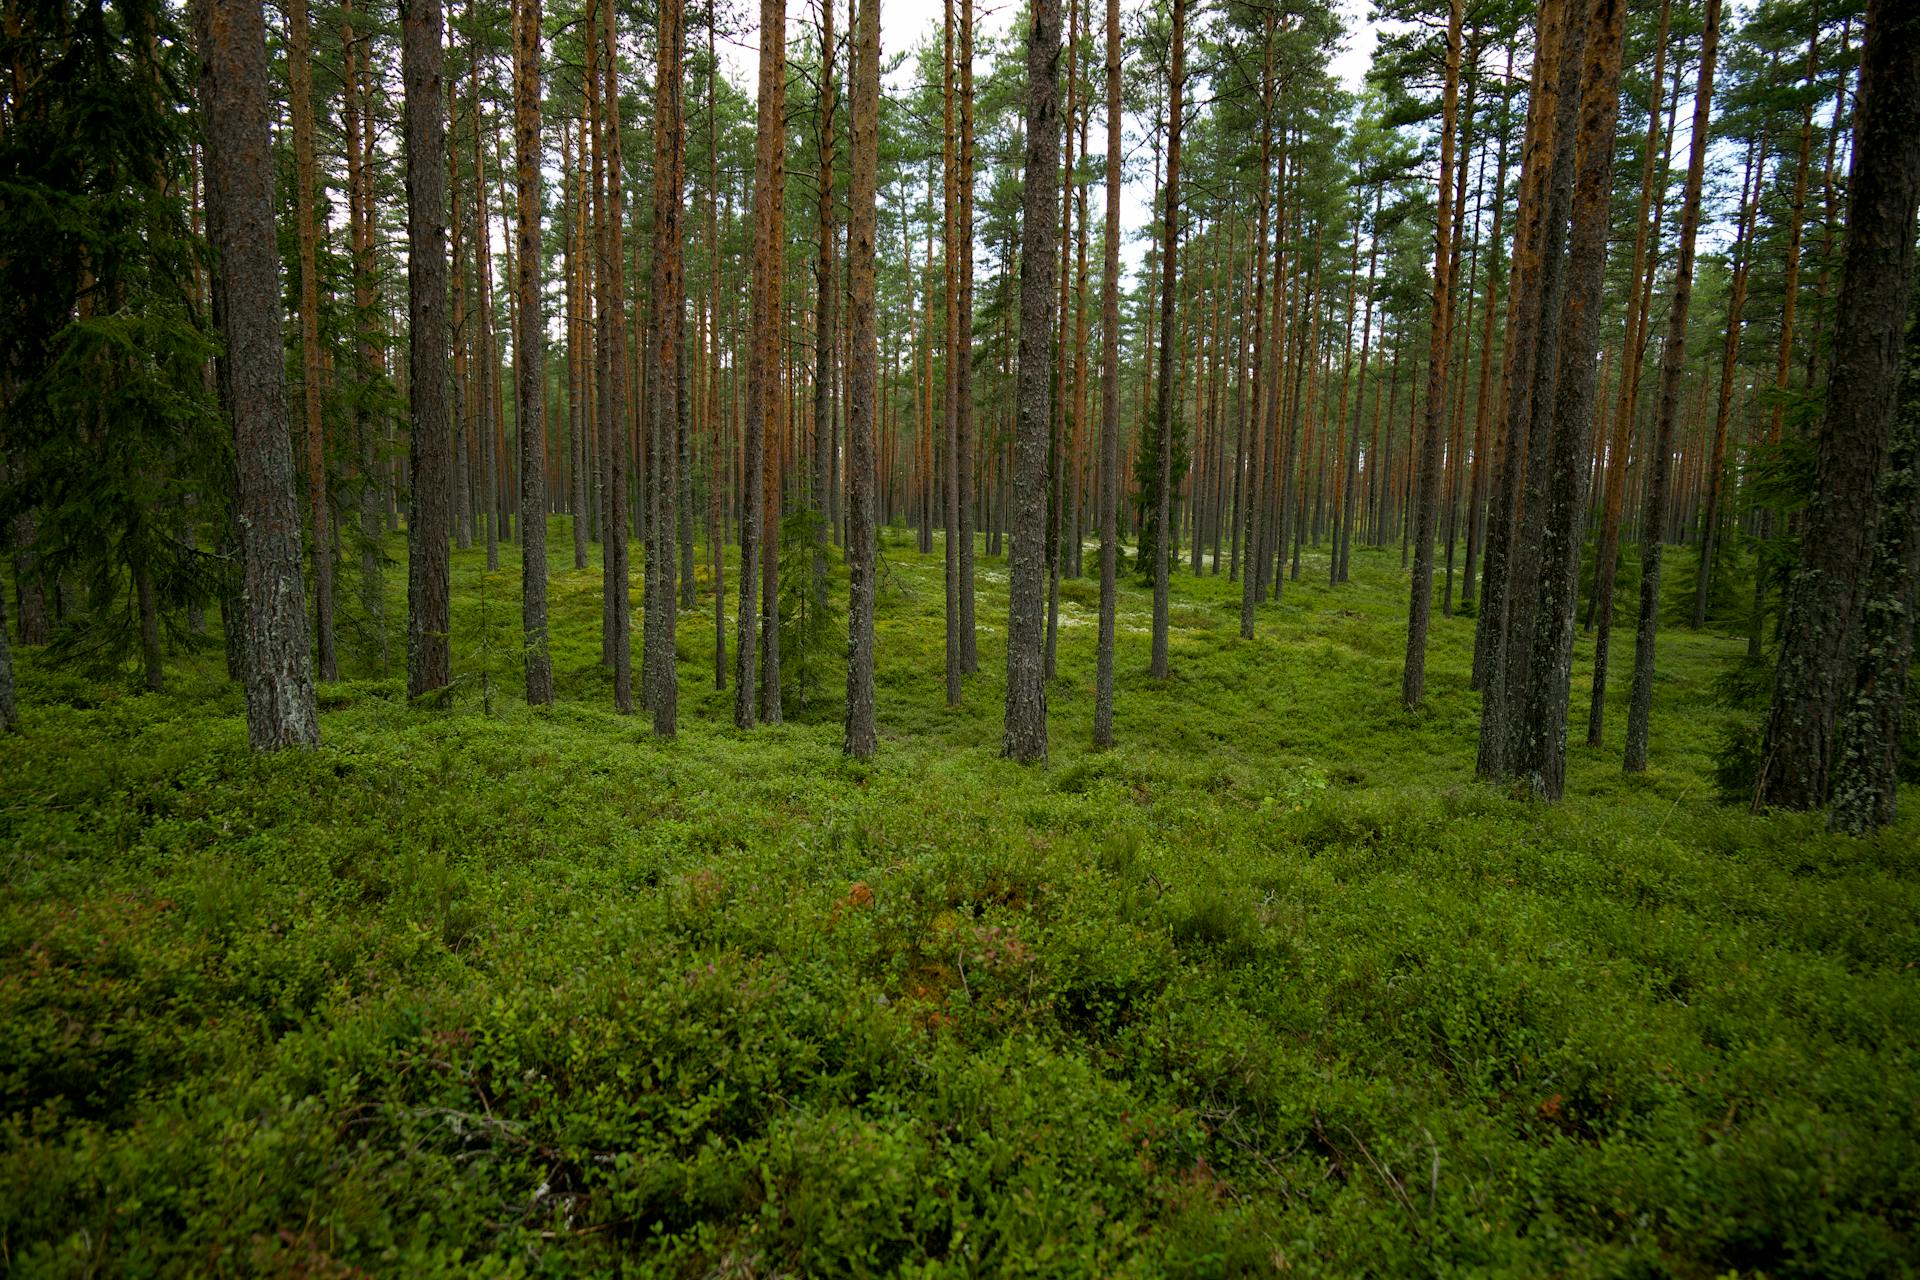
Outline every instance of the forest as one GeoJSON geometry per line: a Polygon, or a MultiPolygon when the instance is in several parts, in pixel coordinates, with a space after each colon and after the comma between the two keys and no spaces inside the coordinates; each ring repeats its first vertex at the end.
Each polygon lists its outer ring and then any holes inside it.
{"type": "Polygon", "coordinates": [[[1912,1276],[1920,1272],[1920,693],[1920,6],[1901,0],[1100,0],[0,0],[0,1271],[23,1276],[1912,1276]]]}

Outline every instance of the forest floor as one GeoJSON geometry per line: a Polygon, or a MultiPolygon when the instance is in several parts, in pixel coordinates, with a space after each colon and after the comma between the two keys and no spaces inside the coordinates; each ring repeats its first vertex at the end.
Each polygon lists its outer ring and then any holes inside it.
{"type": "MultiPolygon", "coordinates": [[[[323,748],[255,758],[217,647],[175,658],[165,696],[21,662],[24,732],[0,749],[0,1270],[25,1275],[835,1274],[1910,1275],[1920,1237],[1920,798],[1909,788],[1902,823],[1866,842],[1826,836],[1818,816],[1754,817],[1716,798],[1711,758],[1728,715],[1714,693],[1741,640],[1665,630],[1650,772],[1620,773],[1631,629],[1619,628],[1607,746],[1570,749],[1568,800],[1548,807],[1472,781],[1478,699],[1467,687],[1472,620],[1435,618],[1427,707],[1398,707],[1406,598],[1398,551],[1355,552],[1355,582],[1330,590],[1322,550],[1240,641],[1237,584],[1175,575],[1171,680],[1146,675],[1148,592],[1125,585],[1115,751],[1090,752],[1096,585],[1066,582],[1049,765],[1023,769],[1000,759],[1005,563],[981,558],[979,667],[958,710],[943,705],[940,563],[891,531],[878,627],[880,755],[868,765],[840,755],[842,663],[788,723],[740,733],[712,679],[712,600],[682,616],[680,737],[616,715],[598,658],[599,570],[573,571],[567,523],[553,522],[557,706],[532,712],[517,699],[518,555],[456,554],[455,705],[409,708],[398,676],[323,686],[323,748]]],[[[400,617],[404,545],[393,539],[388,598],[400,617]]],[[[1583,727],[1589,638],[1581,637],[1573,704],[1583,727]]]]}

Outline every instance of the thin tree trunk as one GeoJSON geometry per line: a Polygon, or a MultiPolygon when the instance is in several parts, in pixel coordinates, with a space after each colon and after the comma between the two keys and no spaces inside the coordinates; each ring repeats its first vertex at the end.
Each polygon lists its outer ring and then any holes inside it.
{"type": "Polygon", "coordinates": [[[944,8],[942,70],[943,125],[942,146],[943,218],[942,237],[945,296],[943,342],[945,383],[941,430],[944,465],[943,491],[945,599],[945,690],[948,707],[959,706],[962,699],[962,631],[959,479],[963,464],[958,435],[959,366],[967,357],[958,327],[957,195],[954,45],[955,41],[953,0],[946,0],[944,8]]]}
{"type": "Polygon", "coordinates": [[[1176,266],[1179,241],[1180,168],[1183,114],[1185,0],[1173,0],[1168,108],[1167,177],[1164,189],[1157,422],[1158,478],[1154,516],[1155,523],[1154,588],[1152,630],[1151,675],[1162,680],[1168,676],[1169,611],[1170,514],[1173,503],[1172,472],[1177,403],[1173,388],[1174,323],[1178,273],[1176,266]]]}
{"type": "MultiPolygon", "coordinates": [[[[1670,20],[1670,0],[1663,0],[1656,44],[1634,252],[1621,365],[1620,389],[1607,460],[1605,500],[1589,623],[1597,622],[1586,744],[1596,748],[1602,743],[1620,529],[1641,374],[1650,327],[1651,292],[1658,265],[1658,237],[1664,205],[1673,132],[1671,119],[1665,132],[1666,151],[1656,166],[1655,152],[1660,143],[1660,103],[1665,89],[1662,79],[1670,20]]],[[[1669,113],[1677,108],[1680,85],[1678,58],[1669,113]]]]}
{"type": "Polygon", "coordinates": [[[1113,746],[1114,677],[1117,588],[1117,524],[1119,452],[1119,249],[1121,222],[1122,88],[1119,0],[1106,0],[1106,119],[1107,127],[1105,235],[1102,290],[1101,419],[1098,502],[1100,527],[1100,605],[1093,742],[1096,749],[1113,746]]]}
{"type": "Polygon", "coordinates": [[[815,367],[813,389],[814,432],[811,507],[816,520],[811,607],[821,615],[827,607],[828,545],[830,533],[831,454],[836,344],[834,302],[838,290],[834,212],[835,105],[834,64],[834,13],[837,0],[821,0],[821,75],[818,114],[819,189],[816,282],[815,367]]]}
{"type": "Polygon", "coordinates": [[[653,244],[652,313],[648,377],[651,468],[644,585],[643,690],[656,736],[671,738],[677,733],[677,632],[676,542],[682,504],[679,477],[682,404],[683,273],[681,220],[684,182],[683,75],[684,49],[684,0],[660,0],[656,15],[656,56],[653,176],[653,244]]]}
{"type": "Polygon", "coordinates": [[[708,534],[714,608],[714,682],[717,692],[727,688],[724,551],[727,522],[724,501],[731,437],[731,406],[721,404],[719,346],[721,255],[719,218],[717,57],[714,8],[709,7],[707,103],[708,118],[708,225],[707,232],[709,287],[707,307],[707,349],[709,452],[708,534]]]}
{"type": "Polygon", "coordinates": [[[608,637],[616,712],[625,715],[633,712],[631,653],[628,487],[628,372],[623,205],[624,188],[614,14],[611,0],[596,0],[597,10],[588,14],[589,41],[600,49],[597,122],[601,219],[596,242],[596,359],[599,365],[599,430],[603,462],[603,623],[608,637]]]}
{"type": "Polygon", "coordinates": [[[1264,17],[1261,86],[1261,144],[1257,199],[1257,229],[1252,268],[1254,278],[1252,379],[1253,389],[1244,465],[1247,471],[1243,502],[1237,504],[1236,521],[1244,554],[1241,583],[1240,635],[1244,639],[1253,639],[1255,606],[1265,596],[1258,554],[1265,496],[1266,406],[1270,393],[1267,370],[1272,342],[1266,328],[1267,306],[1266,250],[1270,223],[1269,179],[1272,162],[1273,35],[1274,17],[1264,17]]]}
{"type": "Polygon", "coordinates": [[[315,173],[311,34],[306,0],[286,0],[289,100],[295,158],[296,189],[293,204],[299,260],[299,311],[302,364],[302,407],[311,530],[318,678],[325,681],[339,680],[334,621],[334,567],[324,439],[321,412],[322,370],[318,323],[317,236],[314,213],[315,173]]]}
{"type": "Polygon", "coordinates": [[[541,287],[542,147],[540,73],[541,0],[518,0],[514,7],[514,76],[518,254],[514,349],[517,400],[516,425],[521,453],[520,508],[522,535],[522,619],[527,700],[530,705],[546,705],[553,701],[552,662],[548,644],[545,460],[545,326],[541,287]]]}
{"type": "Polygon", "coordinates": [[[1432,605],[1433,543],[1439,484],[1440,440],[1446,414],[1448,346],[1451,312],[1452,185],[1455,117],[1460,81],[1463,0],[1451,0],[1447,40],[1447,59],[1442,108],[1433,304],[1423,439],[1420,451],[1420,493],[1416,528],[1406,658],[1403,670],[1402,703],[1409,710],[1418,708],[1424,699],[1427,636],[1432,605]]]}
{"type": "Polygon", "coordinates": [[[849,500],[846,556],[849,569],[849,659],[844,751],[859,760],[870,758],[876,750],[874,661],[875,657],[875,422],[877,383],[877,325],[874,287],[876,244],[877,130],[879,107],[879,0],[858,0],[852,55],[850,121],[851,132],[849,229],[851,342],[848,381],[849,500]]]}
{"type": "Polygon", "coordinates": [[[962,0],[959,45],[960,131],[958,329],[962,349],[956,386],[958,448],[961,461],[958,483],[960,549],[961,669],[969,675],[978,671],[977,626],[974,593],[974,471],[975,445],[972,364],[973,320],[974,184],[975,155],[973,85],[973,0],[962,0]]]}
{"type": "Polygon", "coordinates": [[[1695,260],[1695,243],[1700,217],[1701,193],[1710,128],[1710,108],[1718,48],[1721,0],[1706,0],[1700,68],[1696,88],[1688,171],[1683,201],[1673,296],[1662,353],[1660,395],[1652,448],[1648,456],[1647,483],[1641,537],[1642,566],[1634,666],[1624,764],[1626,772],[1644,772],[1648,753],[1670,461],[1679,406],[1695,260]]]}
{"type": "MultiPolygon", "coordinates": [[[[349,243],[351,248],[355,318],[355,375],[364,388],[384,375],[384,356],[377,327],[373,251],[374,201],[372,171],[374,149],[369,144],[373,114],[363,108],[364,37],[356,35],[352,22],[352,0],[343,3],[343,122],[349,197],[349,243]]],[[[390,665],[384,581],[384,534],[381,519],[381,491],[385,487],[376,462],[380,422],[356,401],[353,417],[361,455],[361,603],[375,631],[381,674],[387,674],[390,665]]]]}
{"type": "MultiPolygon", "coordinates": [[[[1334,586],[1349,581],[1350,551],[1356,504],[1355,500],[1361,419],[1364,415],[1365,385],[1370,350],[1375,277],[1379,244],[1378,235],[1369,232],[1368,268],[1364,290],[1364,306],[1361,330],[1362,341],[1358,359],[1362,389],[1356,399],[1351,427],[1347,427],[1345,373],[1341,404],[1341,430],[1349,431],[1337,524],[1337,533],[1331,557],[1330,581],[1334,586]]],[[[1376,188],[1373,217],[1377,226],[1384,198],[1383,184],[1376,188]]],[[[1356,217],[1356,252],[1360,231],[1356,217]]]]}
{"type": "Polygon", "coordinates": [[[1758,204],[1759,180],[1764,171],[1764,141],[1757,141],[1749,147],[1732,252],[1733,261],[1725,335],[1710,452],[1707,461],[1707,491],[1701,527],[1701,545],[1697,569],[1692,624],[1696,631],[1705,625],[1715,561],[1717,557],[1728,430],[1751,258],[1751,231],[1758,204]]]}
{"type": "MultiPolygon", "coordinates": [[[[756,665],[760,654],[758,589],[763,577],[771,579],[766,564],[778,531],[763,523],[772,508],[778,484],[767,485],[765,470],[771,460],[777,465],[777,434],[779,423],[779,265],[784,153],[784,0],[761,0],[757,121],[753,207],[753,262],[746,378],[745,447],[743,465],[739,633],[736,648],[735,724],[750,729],[763,715],[756,665]]],[[[777,676],[769,674],[766,701],[777,700],[777,676]]],[[[771,720],[779,717],[771,705],[763,713],[771,720]]]]}

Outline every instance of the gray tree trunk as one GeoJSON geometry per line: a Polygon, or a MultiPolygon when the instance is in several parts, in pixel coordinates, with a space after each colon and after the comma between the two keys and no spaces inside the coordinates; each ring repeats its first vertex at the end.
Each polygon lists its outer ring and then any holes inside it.
{"type": "Polygon", "coordinates": [[[1908,329],[1900,412],[1890,464],[1880,492],[1881,518],[1867,574],[1859,641],[1849,699],[1839,716],[1829,829],[1860,835],[1894,820],[1898,795],[1898,760],[1915,629],[1916,589],[1920,582],[1920,317],[1908,329]]]}
{"type": "Polygon", "coordinates": [[[268,75],[262,7],[239,0],[199,0],[194,13],[203,60],[201,91],[206,133],[206,199],[210,240],[216,252],[226,352],[220,366],[224,400],[234,421],[239,529],[244,570],[245,683],[250,745],[258,751],[318,744],[319,734],[305,601],[281,328],[279,263],[272,211],[273,168],[268,133],[268,75]]]}
{"type": "Polygon", "coordinates": [[[524,657],[528,704],[546,705],[553,701],[552,664],[548,641],[548,594],[545,473],[545,333],[541,286],[541,107],[539,65],[542,0],[518,0],[514,7],[514,74],[517,207],[517,269],[514,353],[517,402],[516,419],[521,459],[519,500],[521,517],[524,657]]]}
{"type": "Polygon", "coordinates": [[[1563,793],[1572,649],[1597,376],[1596,359],[1603,298],[1608,217],[1626,0],[1594,0],[1585,10],[1587,36],[1582,65],[1572,221],[1568,240],[1567,285],[1550,435],[1544,450],[1539,570],[1531,628],[1524,634],[1529,656],[1525,680],[1519,686],[1513,766],[1537,797],[1556,801],[1563,793]]]}
{"type": "Polygon", "coordinates": [[[1920,201],[1920,7],[1894,0],[1874,0],[1869,11],[1850,185],[1852,196],[1827,398],[1820,432],[1814,492],[1804,516],[1800,558],[1788,587],[1778,664],[1753,807],[1811,808],[1827,801],[1835,728],[1854,652],[1865,568],[1876,539],[1876,493],[1889,453],[1914,262],[1915,210],[1920,201]]]}
{"type": "Polygon", "coordinates": [[[407,147],[410,437],[408,695],[415,698],[444,688],[450,683],[449,508],[451,493],[449,343],[446,312],[448,280],[446,204],[447,193],[441,0],[409,0],[402,13],[406,143],[407,147]]]}
{"type": "Polygon", "coordinates": [[[1114,674],[1117,589],[1117,517],[1119,457],[1119,302],[1118,298],[1122,140],[1122,90],[1119,0],[1106,0],[1106,82],[1107,98],[1106,219],[1102,293],[1102,393],[1100,453],[1098,471],[1098,516],[1100,527],[1100,603],[1093,744],[1099,749],[1113,745],[1114,674]]]}
{"type": "Polygon", "coordinates": [[[1003,752],[1023,764],[1046,759],[1048,745],[1044,656],[1050,404],[1053,342],[1061,112],[1057,83],[1061,44],[1060,0],[1033,0],[1027,42],[1026,149],[1022,206],[1020,303],[1009,613],[1003,752]]]}

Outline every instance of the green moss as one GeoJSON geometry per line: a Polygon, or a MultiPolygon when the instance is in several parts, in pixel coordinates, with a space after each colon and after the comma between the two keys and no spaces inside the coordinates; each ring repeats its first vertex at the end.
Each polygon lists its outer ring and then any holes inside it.
{"type": "MultiPolygon", "coordinates": [[[[880,609],[879,758],[856,766],[839,755],[839,669],[788,725],[741,733],[711,681],[712,601],[681,614],[681,736],[667,744],[615,713],[598,654],[599,576],[553,564],[556,707],[531,711],[518,701],[514,551],[489,575],[478,552],[455,556],[455,696],[448,710],[406,706],[397,674],[365,667],[323,693],[323,749],[255,758],[216,653],[179,656],[170,694],[142,697],[22,659],[26,735],[0,743],[0,1254],[18,1274],[1089,1274],[1894,1275],[1912,1270],[1920,1189],[1920,981],[1915,819],[1864,842],[1826,836],[1817,816],[1757,818],[1715,802],[1716,675],[1740,654],[1740,638],[1667,630],[1651,772],[1621,776],[1622,678],[1604,750],[1571,749],[1567,803],[1547,809],[1472,782],[1471,620],[1436,618],[1426,708],[1397,708],[1405,599],[1397,553],[1356,552],[1352,586],[1327,589],[1323,554],[1237,639],[1238,584],[1175,574],[1172,679],[1147,678],[1149,592],[1122,582],[1115,751],[1090,752],[1095,592],[1066,583],[1048,767],[1024,770],[998,758],[1005,569],[982,560],[980,667],[959,710],[943,705],[940,562],[894,536],[880,609]]],[[[388,612],[405,616],[397,540],[388,612]]]]}

